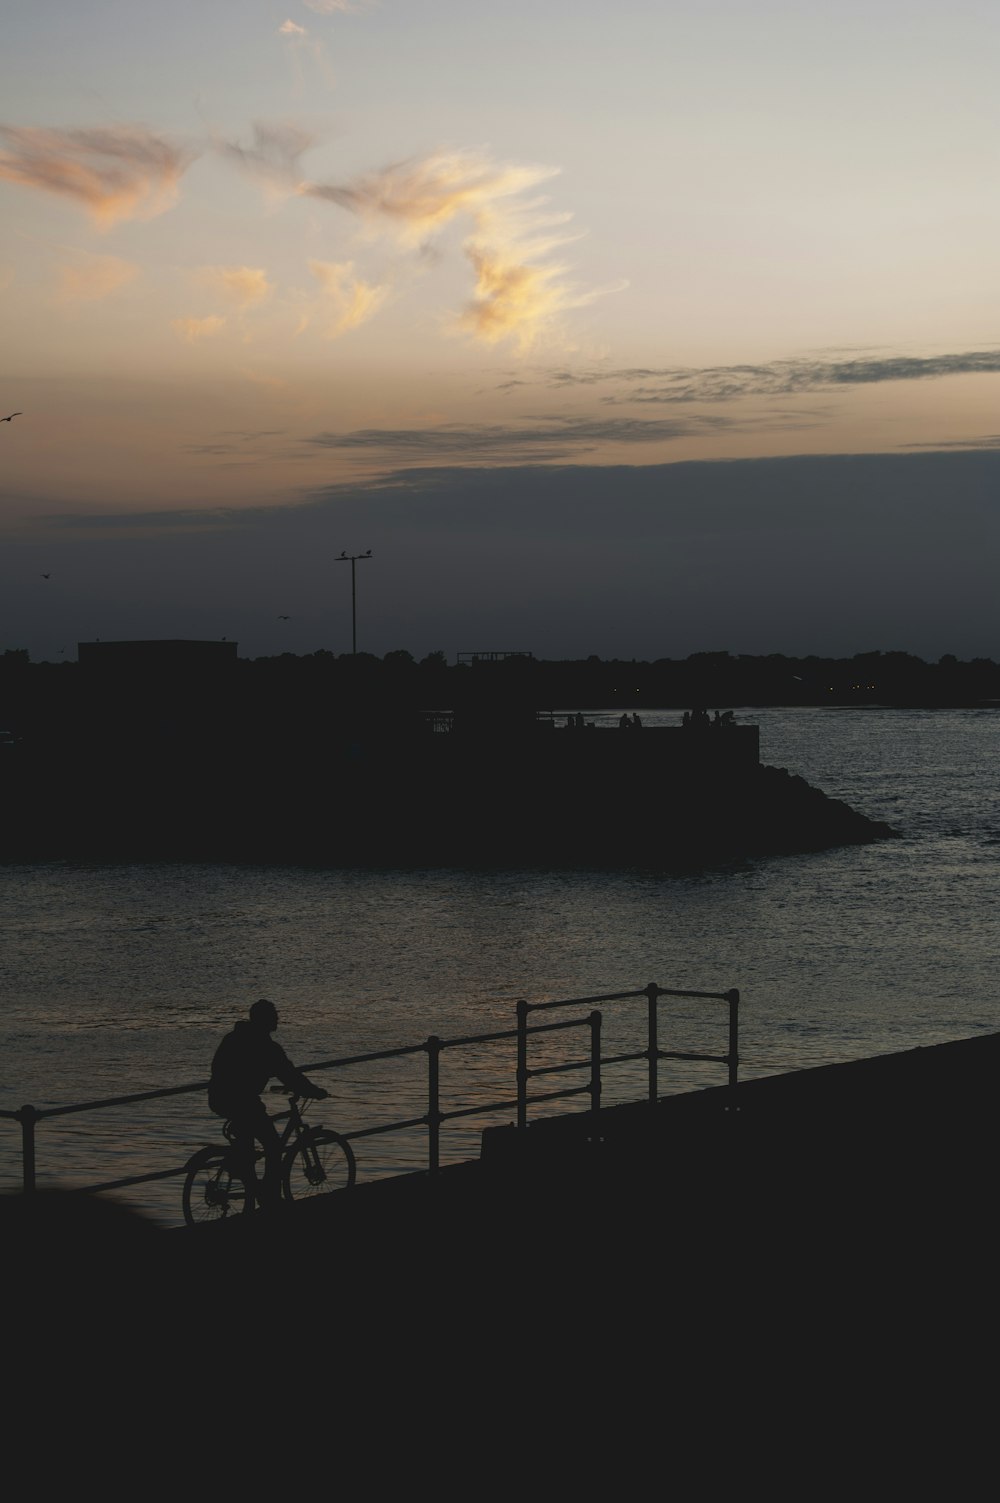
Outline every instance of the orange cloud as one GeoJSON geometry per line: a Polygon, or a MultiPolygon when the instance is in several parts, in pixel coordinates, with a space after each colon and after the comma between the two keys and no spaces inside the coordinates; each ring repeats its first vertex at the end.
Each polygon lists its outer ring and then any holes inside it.
{"type": "Polygon", "coordinates": [[[53,130],[31,127],[0,127],[0,137],[10,149],[0,153],[0,178],[67,198],[83,206],[103,229],[121,220],[150,219],[170,208],[177,199],[179,180],[197,153],[182,149],[142,128],[124,126],[89,130],[53,130]]]}
{"type": "Polygon", "coordinates": [[[186,317],[172,319],[172,326],[179,336],[189,343],[196,343],[219,334],[225,326],[225,318],[218,315],[211,315],[203,318],[186,317]]]}
{"type": "Polygon", "coordinates": [[[305,53],[311,57],[328,84],[334,83],[333,74],[328,61],[323,41],[310,35],[306,28],[288,19],[278,29],[278,34],[288,38],[287,45],[296,59],[295,66],[297,87],[301,87],[304,82],[298,57],[305,53]]]}
{"type": "Polygon", "coordinates": [[[114,256],[85,256],[76,263],[62,267],[59,273],[57,292],[58,300],[65,302],[100,301],[138,276],[139,268],[133,264],[114,256]]]}
{"type": "Polygon", "coordinates": [[[536,166],[500,166],[478,152],[437,153],[422,160],[409,159],[341,185],[304,183],[299,192],[337,204],[371,221],[390,221],[405,240],[416,242],[437,231],[462,213],[477,214],[502,199],[518,195],[557,173],[558,169],[536,166]]]}
{"type": "Polygon", "coordinates": [[[446,226],[463,216],[472,220],[473,233],[463,248],[477,275],[473,299],[456,318],[456,327],[489,345],[511,337],[521,350],[529,348],[544,331],[551,331],[560,313],[583,306],[614,288],[584,291],[570,284],[566,266],[550,259],[556,250],[581,237],[564,229],[572,215],[549,211],[546,198],[530,192],[559,170],[539,165],[499,165],[481,152],[437,153],[421,160],[411,159],[342,184],[303,183],[299,192],[334,203],[363,218],[375,235],[386,230],[406,244],[423,247],[446,226]]]}
{"type": "Polygon", "coordinates": [[[264,269],[241,266],[204,267],[197,275],[200,283],[237,304],[241,308],[253,306],[265,300],[273,290],[264,269]]]}
{"type": "Polygon", "coordinates": [[[538,259],[566,240],[562,237],[538,239],[524,244],[513,238],[504,243],[502,236],[492,243],[477,237],[467,242],[464,250],[477,275],[473,298],[456,320],[458,328],[491,345],[511,337],[522,352],[533,346],[543,335],[552,334],[561,314],[589,305],[601,297],[626,288],[626,281],[600,288],[583,289],[570,282],[567,266],[538,259]]]}
{"type": "Polygon", "coordinates": [[[353,263],[333,263],[309,261],[309,269],[323,289],[325,306],[321,313],[325,326],[324,331],[328,338],[334,338],[363,324],[376,313],[387,297],[389,289],[386,285],[369,284],[355,277],[353,263]]]}
{"type": "Polygon", "coordinates": [[[509,261],[485,248],[469,246],[467,254],[477,274],[474,298],[459,317],[459,325],[485,343],[492,344],[513,336],[521,349],[527,349],[558,312],[571,305],[571,300],[557,279],[563,274],[563,268],[554,266],[532,266],[509,261]]]}

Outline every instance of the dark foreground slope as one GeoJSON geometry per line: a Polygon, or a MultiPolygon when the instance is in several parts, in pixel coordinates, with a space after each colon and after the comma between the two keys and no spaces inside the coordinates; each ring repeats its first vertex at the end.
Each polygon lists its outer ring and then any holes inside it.
{"type": "Polygon", "coordinates": [[[370,1186],[263,1221],[170,1233],[59,1204],[0,1203],[6,1301],[7,1432],[12,1462],[37,1491],[76,1486],[86,1474],[155,1493],[225,1497],[337,1490],[373,1497],[631,1496],[648,1490],[654,1476],[685,1499],[766,1489],[768,1498],[980,1496],[995,1457],[995,1354],[1000,1306],[996,1283],[995,1104],[1000,1034],[983,1039],[739,1086],[738,1112],[724,1112],[725,1092],[703,1092],[648,1114],[640,1107],[609,1112],[597,1151],[578,1124],[529,1127],[526,1153],[500,1128],[482,1160],[441,1175],[370,1186]]]}
{"type": "Polygon", "coordinates": [[[962,1471],[985,1421],[980,1403],[997,1332],[994,1110],[1000,1034],[767,1080],[642,1106],[611,1109],[596,1127],[586,1114],[487,1134],[482,1160],[445,1171],[436,1183],[418,1175],[220,1227],[161,1232],[49,1203],[3,1205],[10,1303],[27,1322],[34,1372],[60,1375],[35,1389],[52,1422],[53,1403],[113,1402],[115,1425],[128,1405],[162,1405],[163,1425],[200,1447],[221,1430],[228,1471],[265,1470],[278,1449],[292,1476],[326,1478],[330,1464],[419,1476],[462,1460],[489,1471],[545,1465],[642,1477],[666,1446],[673,1478],[807,1467],[790,1494],[813,1496],[812,1466],[828,1478],[840,1457],[888,1448],[893,1478],[917,1454],[930,1466],[930,1441],[950,1420],[948,1404],[961,1402],[962,1439],[949,1464],[962,1471]],[[233,1445],[228,1423],[249,1405],[264,1434],[233,1445]],[[282,1406],[281,1441],[267,1442],[270,1401],[282,1406]]]}

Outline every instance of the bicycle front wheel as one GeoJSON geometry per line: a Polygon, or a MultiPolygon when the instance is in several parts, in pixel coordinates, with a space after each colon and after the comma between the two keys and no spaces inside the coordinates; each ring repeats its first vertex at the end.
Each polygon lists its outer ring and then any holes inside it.
{"type": "Polygon", "coordinates": [[[182,1194],[183,1211],[186,1224],[190,1226],[227,1219],[251,1210],[254,1203],[253,1190],[248,1190],[244,1177],[236,1170],[230,1151],[210,1147],[199,1152],[189,1161],[182,1194]]]}
{"type": "Polygon", "coordinates": [[[283,1193],[288,1200],[300,1200],[353,1186],[356,1176],[356,1166],[354,1154],[349,1142],[332,1130],[321,1129],[304,1137],[286,1159],[283,1166],[283,1193]]]}

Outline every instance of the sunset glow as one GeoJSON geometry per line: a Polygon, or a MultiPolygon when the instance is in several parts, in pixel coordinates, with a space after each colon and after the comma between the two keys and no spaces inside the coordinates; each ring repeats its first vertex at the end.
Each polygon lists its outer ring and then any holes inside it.
{"type": "MultiPolygon", "coordinates": [[[[775,3],[548,7],[517,0],[503,9],[416,0],[249,0],[237,7],[55,1],[10,17],[5,36],[0,154],[4,401],[24,414],[3,431],[0,529],[9,542],[0,572],[9,611],[3,644],[50,656],[101,622],[108,637],[167,630],[169,592],[201,593],[196,552],[145,626],[130,595],[110,588],[106,551],[111,525],[149,543],[153,516],[189,531],[197,514],[242,517],[326,505],[347,486],[374,499],[403,473],[472,468],[467,496],[480,498],[480,472],[505,467],[627,467],[626,489],[641,467],[809,457],[1000,450],[999,212],[995,190],[997,11],[972,0],[900,10],[886,0],[829,8],[775,3]],[[23,550],[61,548],[87,517],[72,599],[38,601],[23,550]]],[[[415,647],[458,647],[462,616],[414,616],[416,596],[372,646],[400,646],[412,621],[415,647]]],[[[224,615],[249,652],[281,650],[268,605],[266,628],[237,589],[224,615]]],[[[312,620],[294,650],[333,646],[331,601],[303,572],[312,620]]],[[[169,635],[214,634],[210,609],[185,619],[169,635]]],[[[953,647],[989,650],[964,617],[953,647]]],[[[368,546],[343,530],[332,512],[331,545],[368,546]]],[[[392,519],[378,515],[383,558],[393,544],[392,519]]],[[[425,543],[437,555],[442,541],[430,507],[425,543]]],[[[589,623],[579,645],[601,650],[589,623]]]]}

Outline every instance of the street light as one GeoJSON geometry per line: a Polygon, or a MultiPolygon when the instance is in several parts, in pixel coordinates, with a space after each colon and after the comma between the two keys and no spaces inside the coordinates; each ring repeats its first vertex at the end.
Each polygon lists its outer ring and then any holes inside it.
{"type": "Polygon", "coordinates": [[[363,554],[348,556],[344,550],[336,561],[351,562],[352,588],[352,655],[356,655],[356,592],[355,565],[357,561],[372,558],[371,548],[363,554]]]}

